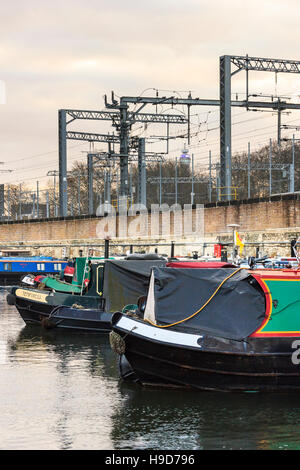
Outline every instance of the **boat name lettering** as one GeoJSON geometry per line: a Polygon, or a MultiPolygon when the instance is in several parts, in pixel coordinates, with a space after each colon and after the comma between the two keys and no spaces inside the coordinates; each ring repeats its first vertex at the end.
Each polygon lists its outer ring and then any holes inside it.
{"type": "Polygon", "coordinates": [[[48,295],[49,294],[44,294],[36,292],[32,292],[21,289],[17,289],[16,292],[16,296],[27,299],[31,300],[35,300],[37,301],[46,303],[46,299],[48,295]]]}

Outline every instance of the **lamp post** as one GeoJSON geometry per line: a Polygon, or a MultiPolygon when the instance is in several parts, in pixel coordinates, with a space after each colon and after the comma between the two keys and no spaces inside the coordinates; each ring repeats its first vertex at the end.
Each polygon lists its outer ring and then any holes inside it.
{"type": "Polygon", "coordinates": [[[236,252],[235,235],[235,230],[238,229],[236,228],[241,226],[238,224],[227,224],[227,228],[228,227],[232,228],[233,244],[232,259],[233,262],[235,260],[236,256],[236,252]]]}

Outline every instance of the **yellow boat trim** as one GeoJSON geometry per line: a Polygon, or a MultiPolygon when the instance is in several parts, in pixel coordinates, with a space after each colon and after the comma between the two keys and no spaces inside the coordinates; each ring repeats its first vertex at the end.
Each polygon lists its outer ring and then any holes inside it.
{"type": "Polygon", "coordinates": [[[99,296],[102,297],[103,293],[100,291],[99,293],[99,288],[98,281],[99,277],[98,275],[98,271],[100,268],[104,269],[104,265],[101,266],[100,264],[98,267],[97,265],[96,274],[96,291],[99,296]]]}
{"type": "Polygon", "coordinates": [[[17,289],[15,292],[16,297],[22,298],[26,299],[40,302],[45,303],[47,303],[46,298],[47,298],[49,294],[44,294],[39,292],[33,291],[28,291],[24,289],[17,289]]]}
{"type": "Polygon", "coordinates": [[[266,290],[265,295],[269,295],[269,310],[267,319],[263,322],[262,326],[254,333],[256,334],[260,333],[262,330],[268,323],[271,317],[272,311],[272,306],[273,306],[272,302],[272,298],[270,290],[266,283],[265,282],[264,283],[265,279],[260,278],[260,280],[264,285],[266,290]]]}

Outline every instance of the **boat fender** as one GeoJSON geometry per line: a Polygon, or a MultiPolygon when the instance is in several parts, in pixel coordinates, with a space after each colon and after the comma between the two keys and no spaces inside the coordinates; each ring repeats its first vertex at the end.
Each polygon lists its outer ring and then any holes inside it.
{"type": "Polygon", "coordinates": [[[140,381],[132,369],[130,364],[124,355],[123,355],[119,357],[119,371],[120,375],[123,380],[138,383],[140,383],[140,381]]]}
{"type": "Polygon", "coordinates": [[[138,298],[137,303],[137,311],[136,313],[142,318],[144,318],[144,314],[146,306],[147,298],[147,296],[142,296],[138,298]]]}
{"type": "Polygon", "coordinates": [[[16,299],[15,295],[11,294],[8,294],[6,298],[8,305],[15,305],[16,301],[16,299]]]}
{"type": "Polygon", "coordinates": [[[85,309],[85,307],[79,304],[74,303],[72,306],[72,308],[77,309],[85,309]]]}
{"type": "Polygon", "coordinates": [[[87,287],[89,283],[89,279],[85,279],[84,282],[84,286],[87,287]]]}
{"type": "Polygon", "coordinates": [[[121,355],[125,354],[125,342],[121,336],[115,332],[113,331],[111,331],[109,335],[109,339],[112,350],[121,356],[121,355]]]}
{"type": "Polygon", "coordinates": [[[40,282],[37,287],[38,290],[45,290],[46,286],[46,284],[42,282],[40,282]]]}
{"type": "Polygon", "coordinates": [[[41,324],[43,328],[48,329],[52,329],[56,327],[56,324],[52,322],[47,318],[43,318],[41,321],[41,324]]]}

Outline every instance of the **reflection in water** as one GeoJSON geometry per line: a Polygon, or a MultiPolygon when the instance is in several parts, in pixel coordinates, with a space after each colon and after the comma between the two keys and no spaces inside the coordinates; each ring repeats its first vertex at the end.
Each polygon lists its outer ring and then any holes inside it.
{"type": "Polygon", "coordinates": [[[4,297],[0,294],[0,351],[2,351],[0,373],[0,449],[111,449],[110,433],[111,429],[111,408],[119,398],[118,387],[118,374],[116,356],[111,352],[108,336],[96,335],[83,335],[57,331],[47,331],[37,326],[25,326],[15,308],[7,305],[4,297]]]}
{"type": "Polygon", "coordinates": [[[168,450],[225,449],[300,449],[300,398],[295,394],[234,394],[148,389],[119,381],[116,355],[111,351],[107,335],[76,334],[58,330],[44,330],[36,326],[25,326],[15,308],[7,305],[4,295],[0,293],[0,449],[164,449],[168,450]]]}
{"type": "MultiPolygon", "coordinates": [[[[73,440],[72,434],[81,433],[88,423],[79,423],[79,417],[85,414],[87,410],[91,417],[92,421],[96,420],[99,428],[100,421],[97,407],[93,408],[93,403],[103,404],[103,400],[111,389],[117,384],[119,378],[116,363],[116,358],[110,348],[108,336],[79,334],[51,330],[47,331],[37,326],[25,326],[20,332],[16,339],[8,342],[9,354],[9,361],[38,366],[46,360],[48,369],[55,367],[55,388],[46,399],[56,417],[55,422],[51,426],[51,431],[57,438],[60,449],[82,448],[80,444],[73,440]],[[90,384],[91,379],[97,379],[96,389],[97,393],[92,398],[90,395],[95,384],[90,384]]],[[[107,438],[102,436],[95,431],[95,438],[107,442],[107,438]]],[[[106,422],[104,428],[110,426],[110,419],[104,411],[106,422]]],[[[93,448],[93,444],[89,444],[87,448],[93,448]]],[[[101,448],[101,442],[97,448],[101,448]]],[[[100,415],[104,413],[101,409],[100,415]]]]}
{"type": "Polygon", "coordinates": [[[123,384],[121,388],[121,393],[123,397],[122,405],[115,413],[113,417],[112,441],[117,449],[183,449],[187,450],[206,449],[300,449],[300,403],[299,396],[288,394],[252,394],[248,393],[240,394],[149,389],[123,384]]]}
{"type": "Polygon", "coordinates": [[[84,361],[87,368],[92,376],[96,375],[110,378],[114,377],[118,379],[117,360],[110,347],[108,335],[86,334],[78,334],[71,332],[60,330],[46,330],[41,327],[28,325],[21,330],[16,339],[8,341],[8,345],[10,352],[10,360],[35,361],[43,361],[42,352],[49,354],[56,363],[59,371],[64,374],[70,365],[74,366],[76,360],[80,357],[80,361],[84,361]]]}

